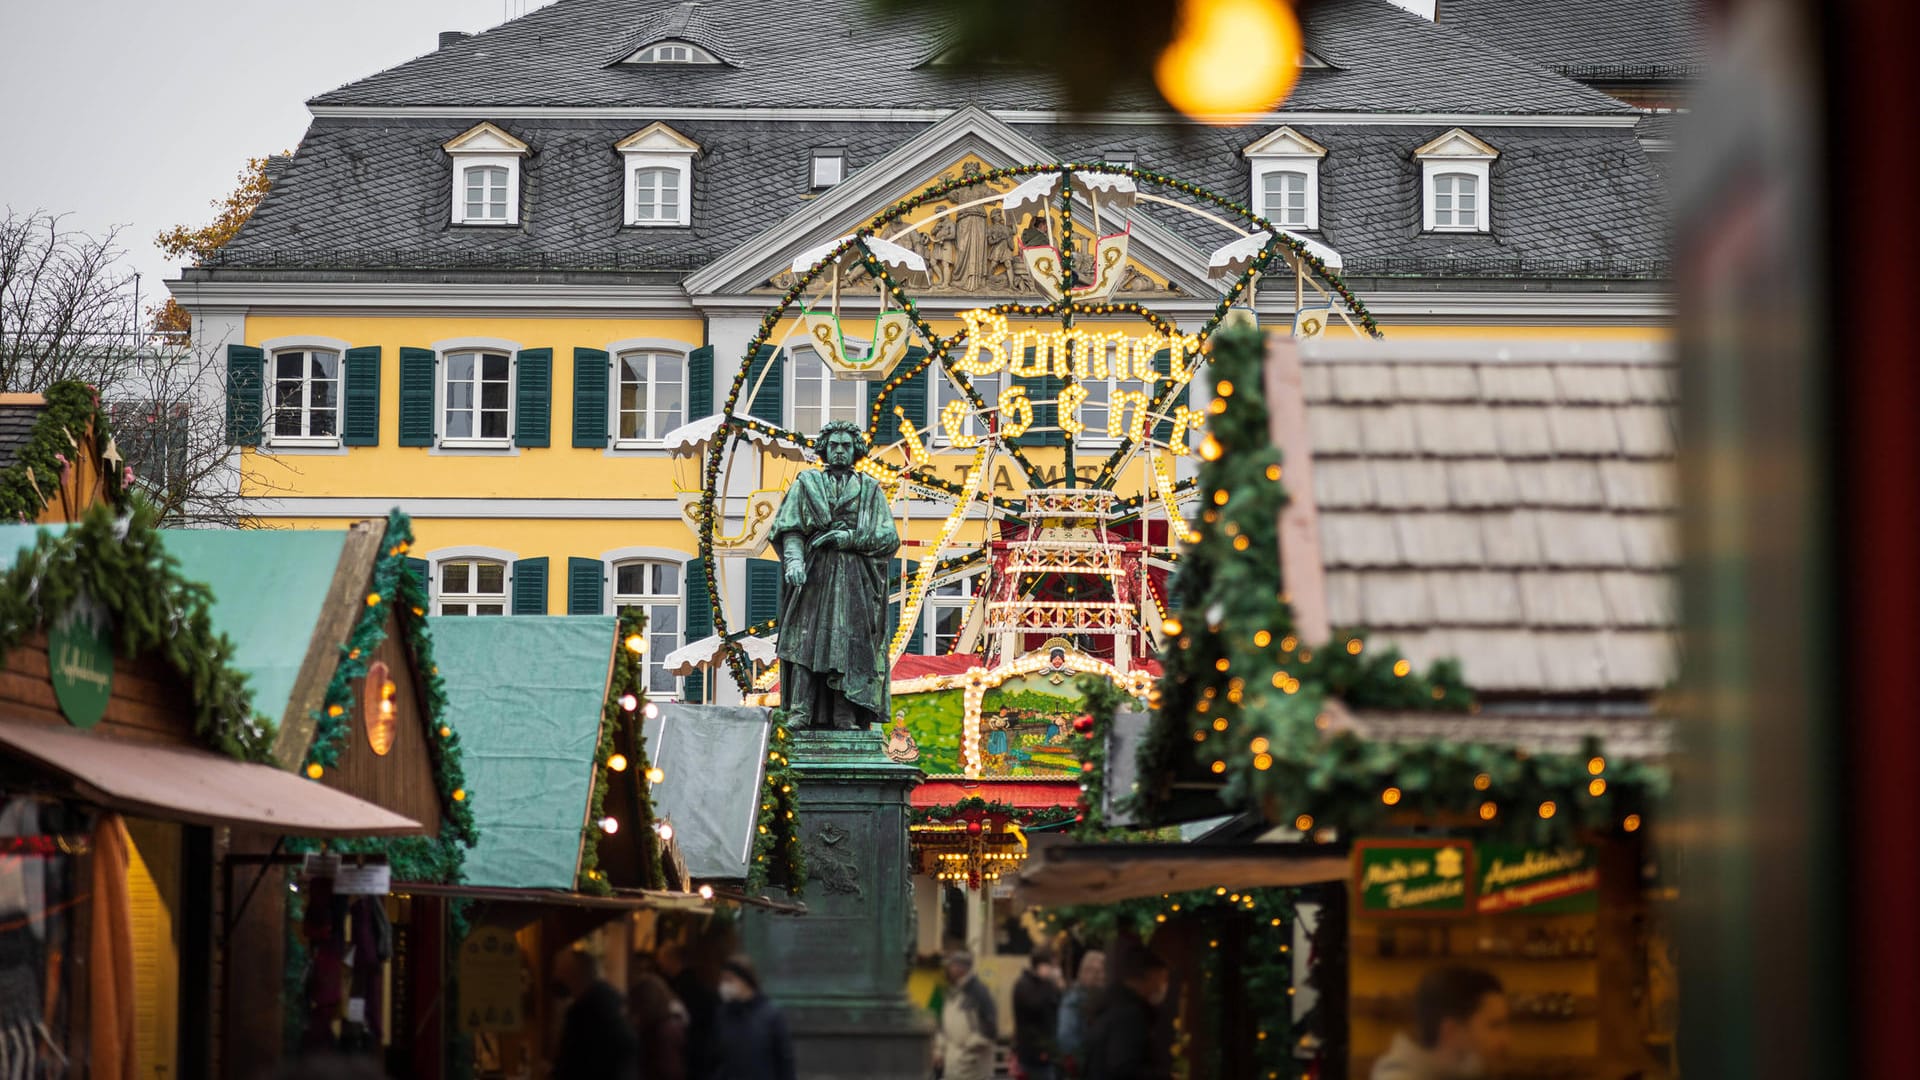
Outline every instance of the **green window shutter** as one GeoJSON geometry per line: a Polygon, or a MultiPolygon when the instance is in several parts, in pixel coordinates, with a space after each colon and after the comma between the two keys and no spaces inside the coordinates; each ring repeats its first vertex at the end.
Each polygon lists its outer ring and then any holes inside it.
{"type": "Polygon", "coordinates": [[[604,350],[576,347],[574,351],[572,446],[579,448],[603,448],[608,445],[609,429],[609,386],[611,367],[610,354],[604,350]]]}
{"type": "Polygon", "coordinates": [[[706,345],[694,349],[688,354],[687,397],[687,418],[689,422],[711,416],[715,410],[714,378],[715,352],[713,345],[706,345]]]}
{"type": "Polygon", "coordinates": [[[762,370],[770,367],[752,402],[748,414],[764,423],[784,428],[784,353],[770,346],[761,346],[749,368],[742,395],[752,392],[756,383],[760,381],[762,370]]]}
{"type": "Polygon", "coordinates": [[[431,447],[434,443],[436,420],[434,413],[435,385],[437,359],[433,350],[403,346],[399,351],[399,424],[397,445],[413,447],[431,447]]]}
{"type": "Polygon", "coordinates": [[[515,367],[515,404],[514,445],[521,447],[550,447],[552,383],[552,351],[549,347],[519,351],[515,367]]]}
{"type": "Polygon", "coordinates": [[[688,643],[696,642],[714,633],[713,611],[707,589],[703,559],[696,558],[685,563],[683,584],[685,639],[688,643]]]}
{"type": "Polygon", "coordinates": [[[408,557],[405,562],[406,571],[413,576],[420,586],[431,594],[432,578],[431,564],[428,560],[408,557]]]}
{"type": "Polygon", "coordinates": [[[511,613],[515,615],[547,615],[548,558],[542,558],[515,560],[512,565],[511,600],[511,613]]]}
{"type": "Polygon", "coordinates": [[[374,346],[348,349],[345,354],[344,420],[342,424],[342,444],[348,446],[377,446],[379,441],[379,425],[381,362],[381,347],[374,346]]]}
{"type": "MultiPolygon", "coordinates": [[[[713,613],[707,590],[703,559],[696,558],[685,564],[683,586],[684,599],[683,620],[685,628],[684,643],[692,644],[713,634],[713,613]]],[[[684,677],[681,700],[691,703],[704,703],[705,685],[704,673],[698,672],[684,677]]]]}
{"type": "MultiPolygon", "coordinates": [[[[899,416],[893,412],[897,406],[923,435],[929,427],[928,402],[931,368],[929,367],[900,383],[881,403],[882,414],[875,424],[873,442],[877,448],[899,441],[903,434],[899,416]]],[[[925,349],[914,347],[909,349],[900,366],[904,370],[923,361],[927,354],[925,349]]],[[[867,384],[867,398],[869,410],[884,386],[885,382],[871,382],[867,384]]]]}
{"type": "Polygon", "coordinates": [[[781,614],[784,585],[782,569],[780,562],[755,559],[746,561],[747,581],[746,615],[748,626],[757,626],[770,620],[777,620],[781,614]]]}
{"type": "MultiPolygon", "coordinates": [[[[1169,350],[1162,349],[1155,353],[1153,361],[1155,371],[1163,376],[1171,372],[1171,359],[1169,350]]],[[[1190,383],[1181,388],[1177,395],[1172,398],[1161,411],[1169,414],[1177,407],[1186,406],[1189,400],[1190,383]]],[[[1155,423],[1152,433],[1154,439],[1164,442],[1171,438],[1174,425],[1172,420],[1162,420],[1155,423]]],[[[1156,382],[1155,393],[1162,388],[1156,382]]]]}
{"type": "Polygon", "coordinates": [[[601,615],[604,610],[603,588],[605,574],[604,565],[600,559],[577,557],[568,557],[567,597],[567,615],[601,615]]]}
{"type": "Polygon", "coordinates": [[[226,390],[227,394],[226,441],[231,445],[259,446],[262,427],[265,355],[261,348],[230,344],[227,349],[226,390]]]}

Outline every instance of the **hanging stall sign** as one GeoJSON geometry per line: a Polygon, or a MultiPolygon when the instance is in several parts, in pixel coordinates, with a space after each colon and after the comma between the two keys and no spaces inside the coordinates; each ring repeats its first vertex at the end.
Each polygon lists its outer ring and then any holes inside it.
{"type": "Polygon", "coordinates": [[[482,926],[474,929],[462,944],[458,963],[460,1028],[464,1032],[505,1031],[519,1029],[523,1020],[522,1002],[525,985],[523,960],[513,933],[496,926],[482,926]]]}
{"type": "Polygon", "coordinates": [[[1519,845],[1483,844],[1476,846],[1477,883],[1476,910],[1482,914],[1496,914],[1524,908],[1533,914],[1594,912],[1597,908],[1599,874],[1595,847],[1532,848],[1519,845]]]}
{"type": "Polygon", "coordinates": [[[114,670],[114,656],[108,637],[105,611],[82,596],[49,628],[48,647],[52,686],[61,711],[73,726],[83,729],[94,727],[103,717],[110,699],[114,670]]]}
{"type": "Polygon", "coordinates": [[[1360,914],[1378,916],[1411,916],[1471,913],[1473,846],[1464,840],[1361,840],[1355,844],[1355,888],[1360,914]]]}

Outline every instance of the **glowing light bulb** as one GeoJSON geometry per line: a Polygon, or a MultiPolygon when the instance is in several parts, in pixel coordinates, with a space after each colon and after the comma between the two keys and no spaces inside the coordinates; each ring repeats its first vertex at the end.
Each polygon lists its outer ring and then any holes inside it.
{"type": "Polygon", "coordinates": [[[698,895],[704,900],[712,900],[714,897],[714,891],[711,885],[702,884],[698,890],[698,895]]]}
{"type": "Polygon", "coordinates": [[[639,704],[639,700],[637,696],[631,693],[625,693],[618,699],[618,703],[623,711],[631,712],[638,708],[639,704]]]}
{"type": "Polygon", "coordinates": [[[619,828],[619,823],[617,819],[611,816],[602,819],[599,824],[604,832],[611,835],[617,833],[619,828]]]}
{"type": "Polygon", "coordinates": [[[316,762],[308,765],[306,769],[306,773],[310,779],[318,780],[322,778],[324,771],[323,766],[316,762]]]}
{"type": "Polygon", "coordinates": [[[609,769],[615,772],[620,772],[625,771],[628,766],[628,759],[622,754],[616,753],[609,757],[607,764],[609,769]]]}
{"type": "Polygon", "coordinates": [[[647,770],[646,777],[650,784],[658,785],[664,781],[664,771],[660,768],[656,766],[647,770]]]}
{"type": "Polygon", "coordinates": [[[645,646],[645,640],[643,636],[639,634],[635,634],[628,636],[625,640],[625,645],[628,650],[636,654],[643,653],[645,646]]]}
{"type": "Polygon", "coordinates": [[[1189,116],[1203,119],[1231,113],[1268,110],[1285,98],[1297,79],[1302,33],[1290,7],[1279,0],[1181,0],[1175,38],[1163,51],[1156,65],[1156,82],[1169,103],[1189,116]]]}

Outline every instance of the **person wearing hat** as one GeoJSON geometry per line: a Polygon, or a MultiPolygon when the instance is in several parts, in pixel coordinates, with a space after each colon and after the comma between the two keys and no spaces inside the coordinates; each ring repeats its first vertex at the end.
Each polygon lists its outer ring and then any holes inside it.
{"type": "Polygon", "coordinates": [[[975,975],[973,957],[968,952],[958,951],[949,955],[945,964],[949,987],[943,1001],[935,1045],[935,1066],[946,1080],[990,1080],[994,1073],[994,1060],[997,1035],[997,1010],[988,990],[975,975]]]}
{"type": "Polygon", "coordinates": [[[723,963],[718,990],[722,1002],[719,1019],[718,1068],[712,1080],[797,1080],[791,1036],[783,1013],[761,992],[758,976],[750,960],[742,954],[723,963]]]}

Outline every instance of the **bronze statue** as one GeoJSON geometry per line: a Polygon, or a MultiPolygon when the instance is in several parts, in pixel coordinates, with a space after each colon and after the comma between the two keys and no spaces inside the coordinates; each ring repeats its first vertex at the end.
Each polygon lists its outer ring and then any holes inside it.
{"type": "Polygon", "coordinates": [[[875,479],[852,468],[869,450],[862,429],[844,420],[824,425],[817,440],[825,468],[802,471],[788,488],[772,523],[772,540],[781,556],[787,591],[782,608],[776,653],[781,665],[781,699],[792,727],[861,730],[885,720],[890,713],[888,617],[888,565],[900,542],[887,499],[875,479]]]}

